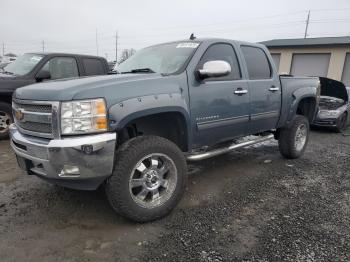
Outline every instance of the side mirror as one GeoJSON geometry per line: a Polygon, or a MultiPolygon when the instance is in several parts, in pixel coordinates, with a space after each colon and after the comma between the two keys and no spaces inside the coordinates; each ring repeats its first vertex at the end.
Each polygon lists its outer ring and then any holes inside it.
{"type": "Polygon", "coordinates": [[[228,75],[231,71],[231,67],[229,63],[225,61],[221,60],[217,60],[213,61],[209,61],[205,63],[204,62],[203,69],[198,70],[198,74],[201,79],[204,79],[210,77],[219,77],[228,75]]]}
{"type": "Polygon", "coordinates": [[[39,82],[44,81],[42,80],[47,80],[51,79],[51,77],[50,72],[45,70],[40,70],[42,71],[39,71],[35,78],[36,78],[36,81],[39,82]]]}

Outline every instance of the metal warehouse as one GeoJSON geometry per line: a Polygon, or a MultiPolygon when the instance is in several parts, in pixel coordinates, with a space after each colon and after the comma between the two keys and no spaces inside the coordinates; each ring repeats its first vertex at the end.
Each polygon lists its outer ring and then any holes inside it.
{"type": "Polygon", "coordinates": [[[331,78],[337,80],[343,81],[346,86],[350,86],[350,36],[345,36],[343,37],[333,37],[311,38],[289,39],[277,39],[263,42],[261,43],[268,47],[271,53],[280,74],[289,74],[303,76],[322,76],[331,78]]]}

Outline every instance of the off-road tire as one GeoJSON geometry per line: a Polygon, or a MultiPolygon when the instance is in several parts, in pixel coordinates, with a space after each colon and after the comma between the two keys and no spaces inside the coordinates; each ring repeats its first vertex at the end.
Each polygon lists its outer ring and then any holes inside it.
{"type": "MultiPolygon", "coordinates": [[[[10,118],[5,122],[8,124],[14,123],[13,122],[12,109],[10,104],[4,102],[0,102],[0,121],[4,121],[3,118],[6,114],[6,118],[10,118]]],[[[9,137],[9,128],[3,129],[0,126],[0,140],[8,139],[9,137]]],[[[4,122],[0,124],[5,124],[4,122]]]]}
{"type": "Polygon", "coordinates": [[[347,123],[347,117],[348,117],[346,112],[344,113],[337,119],[337,123],[335,129],[335,130],[337,133],[341,133],[345,130],[347,123]]]}
{"type": "Polygon", "coordinates": [[[122,216],[136,222],[147,222],[158,219],[165,216],[171,212],[180,200],[185,190],[187,179],[187,165],[184,155],[176,144],[164,138],[155,136],[141,136],[132,139],[126,142],[117,150],[115,160],[115,165],[113,173],[108,179],[105,184],[105,189],[108,200],[115,211],[122,216]],[[175,189],[168,200],[161,205],[153,208],[145,208],[136,203],[133,198],[129,188],[129,183],[135,166],[144,157],[155,153],[159,153],[168,156],[173,162],[176,167],[177,173],[177,177],[175,189]]]}
{"type": "Polygon", "coordinates": [[[279,149],[282,156],[288,159],[295,159],[300,157],[304,152],[307,146],[308,141],[310,132],[310,127],[308,119],[304,116],[300,115],[296,115],[293,120],[291,124],[288,128],[284,128],[280,130],[278,143],[279,145],[279,149]],[[304,126],[306,131],[306,139],[304,144],[303,147],[298,149],[296,145],[297,133],[300,126],[304,126]]]}

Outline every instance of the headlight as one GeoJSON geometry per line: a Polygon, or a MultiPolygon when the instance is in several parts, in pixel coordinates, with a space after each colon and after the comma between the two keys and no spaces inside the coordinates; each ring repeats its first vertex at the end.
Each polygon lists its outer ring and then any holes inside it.
{"type": "Polygon", "coordinates": [[[339,112],[335,110],[322,110],[319,112],[319,116],[322,117],[327,117],[334,116],[338,115],[339,112]]]}
{"type": "Polygon", "coordinates": [[[104,99],[96,99],[92,100],[78,101],[67,102],[63,102],[61,108],[61,131],[63,135],[70,134],[79,134],[101,132],[107,130],[107,124],[106,107],[104,99]]]}

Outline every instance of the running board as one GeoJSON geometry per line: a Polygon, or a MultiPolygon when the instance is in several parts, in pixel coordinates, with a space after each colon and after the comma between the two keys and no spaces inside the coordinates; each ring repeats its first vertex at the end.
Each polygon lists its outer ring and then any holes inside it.
{"type": "Polygon", "coordinates": [[[191,154],[187,156],[187,160],[192,161],[198,161],[202,160],[216,156],[227,153],[236,149],[242,148],[248,146],[263,142],[270,140],[274,138],[274,134],[266,136],[253,140],[244,142],[237,144],[233,144],[227,147],[213,150],[202,153],[191,154]]]}

